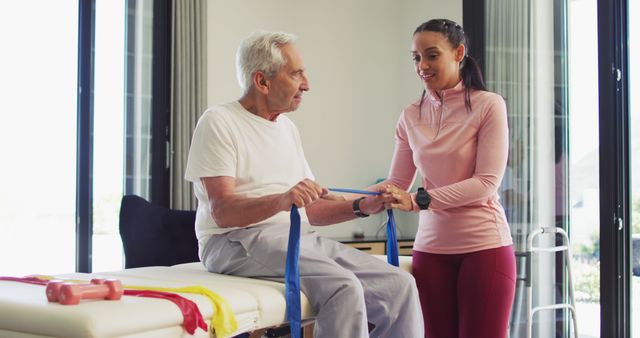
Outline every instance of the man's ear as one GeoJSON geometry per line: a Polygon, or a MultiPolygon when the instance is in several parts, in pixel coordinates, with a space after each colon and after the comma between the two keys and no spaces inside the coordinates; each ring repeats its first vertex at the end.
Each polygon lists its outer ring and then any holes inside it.
{"type": "Polygon", "coordinates": [[[269,80],[266,78],[265,74],[259,71],[254,73],[253,80],[254,85],[257,90],[262,93],[267,93],[269,88],[270,84],[269,80]]]}

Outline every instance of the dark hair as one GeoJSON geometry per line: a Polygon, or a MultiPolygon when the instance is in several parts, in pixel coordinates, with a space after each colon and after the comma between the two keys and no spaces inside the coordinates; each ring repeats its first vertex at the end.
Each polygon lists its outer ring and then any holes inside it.
{"type": "MultiPolygon", "coordinates": [[[[461,26],[455,22],[447,19],[433,19],[419,25],[414,31],[414,35],[418,33],[428,31],[442,33],[451,44],[453,48],[457,48],[461,44],[465,44],[465,54],[460,65],[460,75],[465,88],[465,105],[470,112],[471,108],[470,90],[479,90],[486,91],[486,88],[481,70],[476,60],[472,57],[468,55],[469,47],[469,40],[461,26]]],[[[420,104],[421,106],[426,92],[423,92],[420,104]]]]}

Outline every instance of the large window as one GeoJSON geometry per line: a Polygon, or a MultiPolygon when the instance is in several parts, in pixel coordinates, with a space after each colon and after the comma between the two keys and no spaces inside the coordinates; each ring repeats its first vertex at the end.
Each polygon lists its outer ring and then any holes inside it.
{"type": "MultiPolygon", "coordinates": [[[[568,310],[534,310],[542,307],[572,303],[568,272],[572,273],[580,337],[600,337],[599,190],[599,140],[594,131],[598,129],[598,75],[595,67],[598,63],[597,34],[597,4],[596,0],[532,1],[525,6],[519,2],[487,0],[485,26],[485,73],[488,87],[504,96],[507,102],[510,131],[510,152],[508,167],[502,187],[502,198],[510,223],[518,258],[519,277],[510,329],[511,337],[526,337],[528,328],[532,327],[533,337],[573,337],[573,321],[568,310]],[[560,228],[569,234],[569,247],[573,254],[570,263],[566,251],[548,252],[534,250],[528,239],[540,228],[560,228]]],[[[562,247],[563,236],[543,234],[535,235],[533,246],[545,248],[562,247]]]]}
{"type": "Polygon", "coordinates": [[[123,1],[97,0],[95,12],[94,96],[93,169],[92,179],[93,187],[93,219],[92,271],[116,270],[122,267],[123,258],[118,228],[118,212],[123,191],[124,175],[124,119],[125,33],[125,5],[123,1]]]}
{"type": "MultiPolygon", "coordinates": [[[[640,337],[637,321],[639,309],[640,241],[640,204],[637,135],[639,116],[633,93],[637,90],[638,66],[637,2],[621,0],[611,1],[579,0],[514,2],[503,0],[485,0],[482,7],[486,14],[480,27],[484,32],[480,36],[486,49],[484,62],[488,86],[505,96],[509,110],[511,148],[508,168],[503,185],[503,196],[519,256],[519,275],[531,278],[533,291],[530,297],[524,292],[528,287],[526,277],[519,281],[510,330],[511,337],[525,337],[527,324],[533,326],[533,337],[573,337],[573,322],[567,312],[541,312],[532,317],[526,314],[526,307],[569,302],[571,298],[569,276],[572,271],[580,337],[640,337]],[[552,226],[564,229],[569,233],[572,269],[566,267],[564,258],[558,253],[532,254],[526,239],[536,229],[552,226]],[[531,262],[530,275],[526,269],[531,262]]],[[[538,241],[541,246],[560,245],[560,239],[552,237],[538,241]]],[[[465,5],[478,6],[476,2],[465,1],[465,5]]],[[[464,19],[475,20],[471,14],[464,19]]]]}
{"type": "Polygon", "coordinates": [[[147,0],[112,1],[108,0],[39,1],[25,3],[12,1],[0,14],[3,50],[0,56],[0,88],[3,94],[0,133],[4,156],[0,170],[0,256],[0,275],[55,274],[76,270],[86,272],[119,269],[123,267],[122,247],[118,229],[119,206],[123,193],[136,194],[161,205],[167,201],[153,200],[153,190],[159,196],[168,196],[167,185],[162,185],[166,168],[165,136],[167,128],[168,95],[162,95],[162,105],[154,101],[154,90],[168,88],[168,50],[170,33],[155,34],[154,15],[160,7],[163,15],[160,27],[165,30],[170,26],[170,2],[147,0]],[[163,53],[164,65],[155,65],[153,53],[163,53]],[[152,183],[154,165],[160,168],[157,181],[152,183]],[[158,147],[154,143],[154,126],[158,132],[158,147]],[[158,84],[151,81],[154,70],[157,74],[158,84]],[[156,45],[164,46],[161,51],[152,48],[156,45]]]}
{"type": "Polygon", "coordinates": [[[598,75],[596,71],[584,71],[598,64],[597,41],[591,37],[597,36],[597,0],[570,0],[568,4],[568,24],[569,108],[569,136],[568,140],[569,168],[568,182],[569,200],[569,227],[572,245],[575,295],[579,317],[579,332],[582,337],[600,337],[600,258],[599,245],[600,241],[599,164],[599,139],[594,131],[598,130],[598,75]]]}
{"type": "Polygon", "coordinates": [[[0,170],[0,275],[47,274],[73,271],[75,267],[76,185],[76,123],[78,32],[78,0],[54,1],[36,0],[26,2],[14,1],[0,12],[0,30],[2,37],[2,52],[0,56],[0,90],[2,96],[0,114],[0,142],[4,151],[0,170]]]}
{"type": "Polygon", "coordinates": [[[95,75],[93,153],[93,202],[92,271],[116,270],[123,267],[123,253],[118,227],[118,219],[120,203],[123,194],[135,194],[151,201],[152,151],[152,120],[153,94],[152,90],[154,1],[146,0],[113,1],[109,0],[96,0],[95,62],[93,71],[95,75]]]}

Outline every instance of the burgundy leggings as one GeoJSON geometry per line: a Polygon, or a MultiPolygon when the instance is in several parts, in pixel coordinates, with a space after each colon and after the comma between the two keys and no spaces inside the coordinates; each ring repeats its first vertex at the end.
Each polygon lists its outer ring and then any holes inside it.
{"type": "Polygon", "coordinates": [[[413,274],[417,283],[425,324],[425,338],[498,338],[507,337],[508,325],[515,289],[516,268],[514,252],[512,246],[497,248],[462,254],[432,254],[413,250],[413,274]]]}

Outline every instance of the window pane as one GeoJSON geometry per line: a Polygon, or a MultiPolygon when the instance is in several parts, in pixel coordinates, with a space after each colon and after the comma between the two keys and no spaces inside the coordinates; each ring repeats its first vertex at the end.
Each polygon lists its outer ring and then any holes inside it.
{"type": "Polygon", "coordinates": [[[94,172],[93,181],[94,187],[93,224],[93,271],[105,271],[123,268],[123,253],[118,227],[118,221],[120,202],[123,194],[135,194],[150,200],[151,95],[152,89],[152,42],[153,0],[131,0],[123,2],[115,2],[108,0],[98,0],[96,6],[95,73],[94,112],[95,116],[94,135],[94,172]]]}
{"type": "Polygon", "coordinates": [[[124,181],[124,82],[125,10],[123,1],[101,0],[96,2],[95,16],[96,20],[94,77],[94,145],[93,154],[94,158],[93,175],[93,254],[92,271],[116,270],[123,268],[123,254],[118,228],[118,216],[124,181]]]}
{"type": "Polygon", "coordinates": [[[570,229],[572,241],[575,294],[576,294],[579,329],[580,335],[584,337],[600,337],[600,274],[599,229],[600,225],[599,186],[599,139],[597,135],[598,125],[598,79],[597,68],[598,62],[597,27],[597,0],[570,0],[569,5],[569,24],[570,114],[570,146],[569,150],[570,158],[570,229]],[[594,71],[584,71],[591,68],[594,71]]]}
{"type": "Polygon", "coordinates": [[[2,35],[2,52],[0,58],[0,90],[2,96],[0,114],[0,141],[3,151],[3,158],[0,167],[0,255],[0,275],[50,274],[75,271],[76,135],[76,120],[78,8],[78,0],[35,1],[13,1],[0,12],[0,31],[2,35]]]}
{"type": "Polygon", "coordinates": [[[151,121],[153,41],[153,0],[128,0],[127,5],[127,20],[126,27],[127,31],[126,54],[127,69],[125,87],[126,85],[126,122],[125,127],[126,133],[125,194],[135,194],[150,201],[151,177],[151,121]]]}

